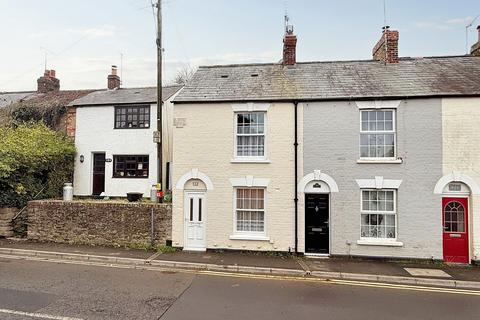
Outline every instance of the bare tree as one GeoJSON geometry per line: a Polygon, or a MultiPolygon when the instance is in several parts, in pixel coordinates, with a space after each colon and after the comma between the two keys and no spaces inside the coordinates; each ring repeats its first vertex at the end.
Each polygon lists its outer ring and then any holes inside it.
{"type": "Polygon", "coordinates": [[[187,83],[193,76],[197,69],[190,66],[185,66],[183,67],[177,71],[177,73],[174,79],[175,84],[179,84],[183,85],[187,83]]]}

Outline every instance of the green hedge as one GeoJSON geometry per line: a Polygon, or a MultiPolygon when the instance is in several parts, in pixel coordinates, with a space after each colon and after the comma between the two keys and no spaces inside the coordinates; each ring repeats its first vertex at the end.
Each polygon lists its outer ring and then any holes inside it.
{"type": "Polygon", "coordinates": [[[74,144],[64,134],[53,131],[43,124],[23,124],[16,127],[0,127],[0,207],[22,207],[44,188],[37,198],[49,198],[61,196],[63,183],[72,181],[75,150],[74,144]]]}

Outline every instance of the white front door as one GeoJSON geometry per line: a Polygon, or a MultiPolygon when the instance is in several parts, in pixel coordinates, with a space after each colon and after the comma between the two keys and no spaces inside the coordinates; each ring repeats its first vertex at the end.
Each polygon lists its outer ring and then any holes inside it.
{"type": "Polygon", "coordinates": [[[185,196],[185,243],[184,250],[206,251],[205,234],[205,227],[206,209],[205,192],[187,192],[185,196]]]}

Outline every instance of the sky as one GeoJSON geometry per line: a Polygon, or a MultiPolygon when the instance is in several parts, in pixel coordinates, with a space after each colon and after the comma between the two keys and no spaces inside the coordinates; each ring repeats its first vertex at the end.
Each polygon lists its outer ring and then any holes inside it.
{"type": "MultiPolygon", "coordinates": [[[[352,60],[371,59],[371,49],[380,37],[384,19],[384,0],[163,0],[164,83],[171,83],[179,70],[186,67],[194,68],[201,65],[244,63],[278,62],[281,58],[284,27],[284,17],[286,10],[298,38],[297,61],[352,60]]],[[[92,89],[105,88],[111,65],[121,66],[122,87],[156,86],[156,50],[155,41],[156,27],[150,0],[0,0],[0,92],[36,90],[36,79],[43,74],[46,54],[48,69],[55,69],[63,89],[92,89]]],[[[385,0],[387,25],[400,32],[399,55],[415,57],[465,54],[465,28],[480,12],[480,0],[385,0]]],[[[469,46],[478,40],[476,26],[480,23],[479,17],[469,30],[469,46]]]]}

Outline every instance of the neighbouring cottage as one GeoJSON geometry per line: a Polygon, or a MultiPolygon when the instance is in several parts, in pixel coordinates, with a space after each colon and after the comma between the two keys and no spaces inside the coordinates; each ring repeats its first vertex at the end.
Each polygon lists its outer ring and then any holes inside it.
{"type": "Polygon", "coordinates": [[[296,37],[288,26],[284,40],[282,63],[211,66],[201,67],[174,101],[174,153],[173,244],[186,250],[222,249],[292,251],[308,254],[433,259],[466,263],[480,259],[480,149],[480,57],[476,56],[478,44],[472,46],[472,55],[416,58],[398,57],[399,32],[386,28],[372,52],[373,60],[296,63],[296,37]]]}
{"type": "Polygon", "coordinates": [[[56,76],[55,70],[45,70],[44,75],[37,79],[37,91],[7,92],[0,92],[0,125],[15,122],[43,121],[47,126],[58,131],[66,132],[67,105],[74,100],[82,97],[94,91],[95,90],[60,90],[60,81],[56,76]]]}
{"type": "MultiPolygon", "coordinates": [[[[79,196],[103,195],[125,197],[127,192],[140,192],[149,197],[151,187],[157,183],[157,145],[153,139],[157,123],[157,96],[155,87],[134,88],[120,88],[120,79],[114,65],[107,81],[109,89],[96,91],[70,103],[67,120],[67,132],[74,139],[77,152],[75,161],[74,184],[74,195],[79,196]]],[[[172,144],[173,106],[171,102],[182,86],[169,86],[162,89],[163,105],[163,141],[162,145],[163,155],[163,179],[166,190],[170,190],[170,167],[172,160],[172,144]]]]}

